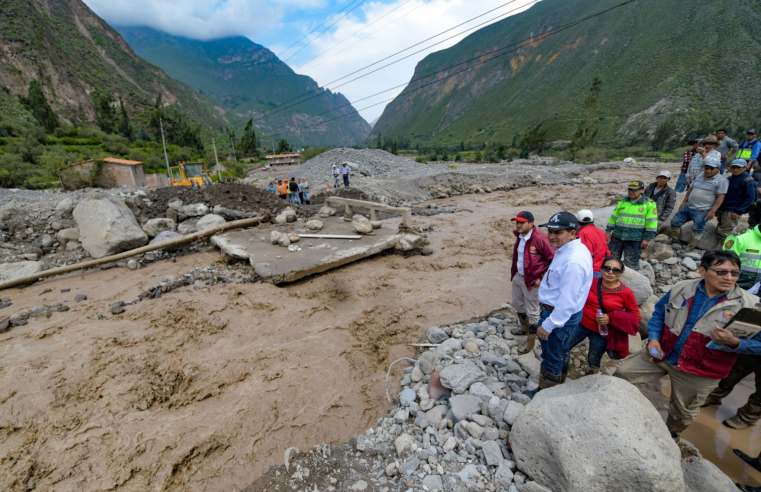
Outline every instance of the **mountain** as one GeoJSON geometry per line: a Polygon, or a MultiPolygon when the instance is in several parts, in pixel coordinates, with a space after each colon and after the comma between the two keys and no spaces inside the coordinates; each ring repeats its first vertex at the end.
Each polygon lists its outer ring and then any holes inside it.
{"type": "Polygon", "coordinates": [[[348,104],[348,100],[341,94],[322,89],[309,77],[297,74],[272,52],[244,37],[235,37],[210,41],[200,41],[173,36],[145,27],[117,27],[130,46],[142,57],[160,67],[170,75],[214,99],[227,110],[226,116],[235,127],[242,128],[250,117],[260,130],[276,139],[287,137],[290,143],[314,145],[354,145],[363,140],[372,129],[358,113],[329,123],[327,120],[355,111],[351,106],[333,111],[337,107],[348,104]],[[279,104],[312,90],[319,90],[321,95],[305,103],[270,116],[262,116],[279,104]]]}
{"type": "Polygon", "coordinates": [[[600,139],[627,145],[655,137],[656,129],[675,142],[694,129],[749,124],[761,115],[761,84],[757,83],[761,65],[761,12],[757,2],[729,1],[720,4],[706,0],[639,0],[547,37],[542,35],[575,20],[618,5],[623,0],[543,0],[526,11],[476,31],[452,47],[429,55],[417,65],[413,79],[436,74],[423,80],[412,81],[402,94],[389,104],[367,140],[372,143],[380,133],[385,138],[427,145],[452,145],[461,143],[507,142],[542,121],[549,141],[570,139],[584,113],[583,105],[596,72],[603,79],[598,108],[600,139]],[[493,61],[446,79],[467,65],[446,68],[473,58],[493,61]],[[517,43],[527,38],[531,40],[513,52],[489,53],[495,49],[517,43]]]}
{"type": "Polygon", "coordinates": [[[166,73],[137,56],[120,35],[94,13],[80,0],[1,0],[0,5],[0,108],[14,110],[0,116],[23,117],[23,112],[16,100],[19,95],[26,96],[31,80],[39,79],[46,97],[58,117],[72,123],[95,120],[95,111],[90,96],[91,91],[98,89],[123,98],[125,107],[129,113],[137,113],[152,106],[160,92],[164,105],[174,105],[193,119],[215,127],[223,126],[221,114],[211,108],[210,101],[182,83],[172,80],[166,73]]]}

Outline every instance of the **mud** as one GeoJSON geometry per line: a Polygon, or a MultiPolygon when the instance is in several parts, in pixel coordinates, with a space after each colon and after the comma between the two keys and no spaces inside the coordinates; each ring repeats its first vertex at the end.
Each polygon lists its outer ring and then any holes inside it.
{"type": "MultiPolygon", "coordinates": [[[[513,240],[510,216],[529,206],[539,223],[558,210],[605,207],[609,193],[622,191],[622,184],[533,188],[439,200],[435,203],[473,211],[414,218],[415,225],[436,230],[428,235],[434,255],[425,257],[388,255],[369,259],[280,288],[266,284],[217,284],[208,292],[183,288],[130,307],[122,315],[108,315],[111,303],[131,300],[161,280],[219,260],[218,253],[187,255],[172,262],[158,262],[136,271],[116,268],[54,278],[28,288],[3,291],[16,311],[61,302],[72,309],[13,329],[0,337],[0,490],[150,490],[191,491],[242,490],[271,466],[282,462],[284,449],[294,446],[307,450],[318,443],[340,443],[374,424],[387,410],[384,387],[385,371],[391,361],[413,353],[406,344],[417,341],[428,326],[479,316],[510,300],[509,271],[513,240]],[[87,294],[88,301],[73,303],[76,294],[87,294]]],[[[640,177],[642,169],[600,172],[605,177],[640,177]]]]}

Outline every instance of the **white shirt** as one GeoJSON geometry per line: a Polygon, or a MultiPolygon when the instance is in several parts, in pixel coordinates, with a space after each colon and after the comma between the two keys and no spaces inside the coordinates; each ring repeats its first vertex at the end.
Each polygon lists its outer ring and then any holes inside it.
{"type": "Polygon", "coordinates": [[[541,303],[555,307],[553,313],[540,325],[546,332],[550,333],[556,328],[563,327],[572,316],[582,310],[586,302],[593,279],[593,262],[590,252],[580,239],[576,239],[557,249],[553,260],[539,287],[538,296],[541,303]]]}
{"type": "Polygon", "coordinates": [[[525,247],[527,242],[531,237],[533,233],[533,229],[532,228],[526,236],[519,235],[519,243],[518,250],[517,267],[518,273],[522,276],[524,276],[524,255],[525,247]]]}

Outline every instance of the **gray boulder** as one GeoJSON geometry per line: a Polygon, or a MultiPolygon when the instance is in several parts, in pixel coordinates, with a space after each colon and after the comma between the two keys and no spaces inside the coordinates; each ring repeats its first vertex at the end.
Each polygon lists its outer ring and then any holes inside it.
{"type": "Polygon", "coordinates": [[[79,241],[80,237],[79,229],[75,228],[69,228],[65,229],[61,229],[56,235],[56,238],[60,244],[66,244],[73,241],[79,241]]]}
{"type": "MultiPolygon", "coordinates": [[[[719,249],[720,244],[717,233],[718,226],[716,220],[711,221],[706,223],[706,226],[704,234],[698,244],[696,248],[707,251],[719,249]]],[[[688,243],[693,235],[692,228],[692,221],[682,226],[681,238],[680,238],[683,243],[688,243]]]]}
{"type": "Polygon", "coordinates": [[[178,198],[176,198],[169,201],[168,200],[167,206],[171,209],[176,211],[180,211],[180,210],[183,205],[183,201],[178,198]]]}
{"type": "Polygon", "coordinates": [[[454,420],[453,423],[455,423],[467,419],[468,415],[480,413],[483,403],[481,399],[477,397],[469,395],[457,395],[450,398],[449,402],[454,420]]]}
{"type": "Polygon", "coordinates": [[[518,417],[509,435],[517,466],[539,484],[557,492],[568,491],[603,492],[614,490],[618,492],[652,491],[657,492],[684,491],[680,450],[671,437],[659,413],[636,387],[619,378],[597,375],[569,381],[562,385],[539,392],[518,417]]]}
{"type": "Polygon", "coordinates": [[[163,231],[153,238],[149,243],[151,245],[157,244],[163,242],[182,237],[182,234],[172,231],[163,231]]]}
{"type": "Polygon", "coordinates": [[[432,327],[427,330],[426,335],[429,342],[433,344],[437,344],[441,343],[449,338],[449,337],[441,328],[437,327],[432,327]]]}
{"type": "Polygon", "coordinates": [[[441,383],[445,388],[449,388],[455,393],[460,394],[465,393],[472,384],[478,382],[482,382],[487,378],[486,374],[482,371],[472,362],[467,359],[458,364],[453,364],[444,368],[440,374],[441,383]]]}
{"type": "Polygon", "coordinates": [[[718,492],[731,491],[735,489],[734,482],[715,465],[709,461],[701,457],[693,457],[684,458],[681,462],[681,467],[683,472],[686,492],[718,492]]]}
{"type": "Polygon", "coordinates": [[[96,195],[85,198],[78,203],[73,212],[73,216],[80,233],[80,240],[84,249],[94,258],[100,258],[136,248],[145,245],[148,241],[148,237],[137,222],[134,215],[127,205],[116,199],[96,195]]]}
{"type": "Polygon", "coordinates": [[[177,228],[177,232],[184,235],[191,234],[197,232],[197,227],[196,227],[198,220],[196,219],[189,219],[179,224],[177,228]]]}
{"type": "Polygon", "coordinates": [[[173,219],[166,218],[156,218],[148,221],[142,226],[143,230],[150,238],[154,238],[164,231],[176,231],[177,226],[173,219]]]}
{"type": "Polygon", "coordinates": [[[619,280],[630,288],[631,288],[635,296],[636,301],[638,305],[646,301],[649,297],[653,295],[653,290],[650,281],[647,277],[636,271],[629,268],[626,268],[623,274],[619,280]]]}
{"type": "Polygon", "coordinates": [[[367,234],[372,233],[373,229],[372,225],[369,220],[365,217],[360,215],[355,215],[352,222],[352,225],[355,231],[360,234],[367,234]]]}
{"type": "Polygon", "coordinates": [[[424,245],[423,238],[414,234],[405,234],[400,238],[399,242],[395,248],[402,251],[411,251],[422,248],[424,245]]]}
{"type": "Polygon", "coordinates": [[[196,227],[199,232],[207,230],[218,226],[226,223],[225,219],[219,215],[213,214],[208,214],[203,217],[197,222],[196,227]]]}
{"type": "Polygon", "coordinates": [[[677,256],[670,245],[663,242],[654,242],[651,249],[651,254],[650,258],[661,261],[677,256]]]}
{"type": "Polygon", "coordinates": [[[656,287],[656,282],[655,273],[652,267],[648,261],[640,260],[639,264],[640,266],[639,273],[646,277],[650,283],[651,287],[656,287]]]}
{"type": "Polygon", "coordinates": [[[6,263],[0,264],[0,282],[4,282],[16,279],[24,276],[42,272],[45,268],[43,262],[37,261],[22,261],[24,262],[6,263]]]}
{"type": "Polygon", "coordinates": [[[206,215],[209,213],[209,209],[206,205],[199,203],[194,204],[190,204],[182,206],[179,208],[178,212],[185,215],[189,217],[198,217],[206,215]]]}

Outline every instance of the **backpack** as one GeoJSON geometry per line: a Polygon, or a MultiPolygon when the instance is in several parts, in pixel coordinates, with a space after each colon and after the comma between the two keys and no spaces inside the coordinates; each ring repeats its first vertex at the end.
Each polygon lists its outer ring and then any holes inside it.
{"type": "MultiPolygon", "coordinates": [[[[748,176],[742,181],[742,185],[743,195],[747,192],[747,188],[748,184],[750,181],[754,181],[754,178],[752,176],[748,176]]],[[[757,193],[757,189],[758,188],[754,189],[754,196],[753,203],[755,203],[758,197],[757,193]]]]}

